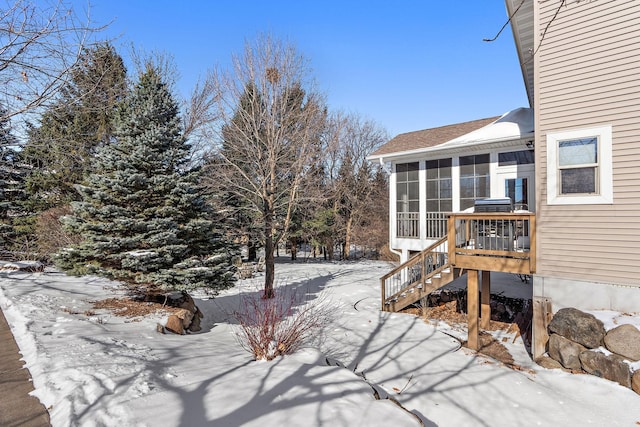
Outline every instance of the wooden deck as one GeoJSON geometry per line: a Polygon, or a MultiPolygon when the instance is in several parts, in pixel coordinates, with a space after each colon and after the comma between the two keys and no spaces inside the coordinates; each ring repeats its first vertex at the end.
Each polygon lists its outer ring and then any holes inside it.
{"type": "Polygon", "coordinates": [[[397,312],[425,298],[428,294],[449,283],[463,274],[467,274],[467,290],[469,334],[468,346],[472,349],[478,349],[478,328],[488,326],[490,315],[489,297],[490,293],[490,271],[529,275],[535,273],[535,213],[466,213],[464,214],[451,214],[447,221],[447,235],[409,260],[394,269],[381,278],[381,292],[382,310],[397,312]]]}

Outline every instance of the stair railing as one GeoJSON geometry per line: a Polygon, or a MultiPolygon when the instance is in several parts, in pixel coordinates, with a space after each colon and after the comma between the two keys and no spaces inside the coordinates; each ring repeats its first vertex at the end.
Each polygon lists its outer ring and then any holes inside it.
{"type": "Polygon", "coordinates": [[[445,236],[421,252],[404,263],[395,268],[381,278],[381,293],[382,309],[385,310],[385,303],[391,298],[400,294],[408,289],[420,284],[424,285],[429,277],[444,269],[448,264],[448,249],[447,236],[445,236]]]}

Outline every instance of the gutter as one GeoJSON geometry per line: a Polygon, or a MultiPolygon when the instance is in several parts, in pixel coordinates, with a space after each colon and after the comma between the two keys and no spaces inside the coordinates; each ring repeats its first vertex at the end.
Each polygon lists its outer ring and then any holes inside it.
{"type": "MultiPolygon", "coordinates": [[[[386,166],[383,156],[380,156],[379,159],[379,163],[381,168],[390,176],[392,175],[392,171],[386,166]]],[[[371,160],[373,160],[372,158],[371,160]]]]}
{"type": "Polygon", "coordinates": [[[496,138],[489,140],[472,142],[467,144],[463,142],[457,143],[447,146],[448,142],[437,146],[417,149],[400,152],[369,156],[367,159],[371,161],[382,160],[386,155],[388,159],[398,160],[407,157],[413,157],[426,154],[446,154],[463,153],[475,151],[482,149],[505,147],[513,147],[526,142],[534,138],[534,132],[520,135],[516,140],[512,137],[500,138],[496,138]],[[493,145],[496,147],[491,147],[493,145]]]}

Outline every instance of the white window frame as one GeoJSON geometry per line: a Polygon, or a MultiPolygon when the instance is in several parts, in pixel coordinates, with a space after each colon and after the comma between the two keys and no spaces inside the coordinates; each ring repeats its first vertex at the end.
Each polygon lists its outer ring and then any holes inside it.
{"type": "Polygon", "coordinates": [[[613,176],[612,153],[612,125],[547,133],[547,205],[605,204],[613,204],[613,176]],[[561,194],[559,185],[560,181],[560,169],[558,163],[558,153],[559,141],[596,137],[598,146],[597,150],[598,154],[596,175],[598,192],[593,194],[561,194]]]}

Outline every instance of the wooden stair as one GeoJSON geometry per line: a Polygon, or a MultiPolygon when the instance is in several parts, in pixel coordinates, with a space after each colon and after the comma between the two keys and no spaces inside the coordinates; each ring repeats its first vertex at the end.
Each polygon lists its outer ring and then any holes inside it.
{"type": "Polygon", "coordinates": [[[445,237],[404,263],[381,278],[382,296],[382,311],[397,312],[417,302],[432,292],[450,283],[463,274],[463,270],[450,265],[446,248],[448,239],[445,237]]]}

